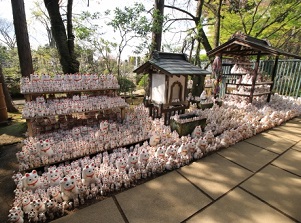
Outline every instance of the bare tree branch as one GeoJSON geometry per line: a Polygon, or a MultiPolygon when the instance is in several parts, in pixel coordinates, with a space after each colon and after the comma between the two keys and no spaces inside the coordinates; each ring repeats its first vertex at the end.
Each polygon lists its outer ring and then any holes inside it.
{"type": "Polygon", "coordinates": [[[191,20],[195,20],[196,18],[196,17],[192,15],[192,14],[187,11],[174,6],[166,5],[164,5],[164,7],[174,9],[184,13],[188,15],[193,19],[191,20]]]}
{"type": "MultiPolygon", "coordinates": [[[[258,4],[256,6],[251,20],[252,22],[251,21],[251,26],[248,34],[250,34],[256,22],[255,21],[255,17],[258,11],[258,9],[260,5],[262,2],[262,0],[260,0],[258,4]]],[[[267,11],[269,7],[266,7],[266,9],[264,13],[263,14],[267,11]]],[[[262,17],[261,15],[260,17],[262,17]]],[[[269,20],[269,17],[268,18],[269,20]]]]}
{"type": "Polygon", "coordinates": [[[15,39],[13,24],[8,21],[4,19],[0,19],[0,33],[3,38],[4,39],[0,39],[0,41],[4,43],[6,45],[11,49],[13,49],[16,45],[16,37],[15,39]]]}
{"type": "Polygon", "coordinates": [[[193,19],[185,18],[176,18],[174,19],[170,19],[165,22],[164,26],[167,25],[168,21],[169,22],[171,23],[164,29],[164,31],[168,30],[173,23],[177,21],[188,21],[186,20],[191,21],[195,21],[193,19]]]}

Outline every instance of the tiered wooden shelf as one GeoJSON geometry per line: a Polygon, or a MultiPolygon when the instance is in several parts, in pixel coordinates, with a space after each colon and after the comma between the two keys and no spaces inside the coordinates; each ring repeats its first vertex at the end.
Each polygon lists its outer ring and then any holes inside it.
{"type": "MultiPolygon", "coordinates": [[[[73,94],[78,93],[95,92],[104,92],[109,90],[113,90],[115,91],[120,89],[118,88],[100,88],[98,89],[87,89],[77,90],[59,91],[53,91],[35,92],[27,92],[22,94],[26,97],[41,95],[60,94],[73,94]]],[[[31,100],[30,97],[29,100],[31,100]]]]}
{"type": "MultiPolygon", "coordinates": [[[[98,96],[108,96],[117,97],[117,92],[118,88],[102,88],[98,89],[87,89],[79,90],[61,91],[29,92],[23,93],[27,101],[31,101],[35,100],[38,96],[42,96],[46,99],[45,101],[54,99],[58,99],[62,97],[62,93],[64,98],[72,98],[73,95],[81,95],[83,92],[85,95],[98,96]]],[[[106,151],[110,152],[114,149],[121,147],[129,147],[138,144],[143,143],[150,138],[143,138],[139,137],[139,141],[130,141],[125,144],[118,144],[113,147],[106,148],[103,150],[98,149],[94,152],[89,152],[89,150],[85,151],[84,154],[74,155],[68,158],[57,160],[51,162],[43,163],[39,163],[38,165],[30,166],[30,168],[20,169],[20,171],[25,172],[30,171],[34,169],[41,169],[47,166],[53,165],[57,165],[61,163],[68,163],[77,159],[88,156],[93,157],[101,152],[106,151]]],[[[89,114],[100,113],[105,111],[109,114],[111,110],[117,109],[118,115],[122,116],[121,117],[121,121],[123,121],[125,117],[125,111],[126,105],[119,105],[121,106],[116,106],[109,108],[98,109],[88,110],[76,112],[68,112],[61,114],[50,115],[55,116],[59,118],[64,117],[80,114],[89,114]]],[[[28,136],[35,136],[33,129],[33,121],[37,119],[42,119],[51,117],[48,115],[36,115],[33,117],[25,117],[28,127],[28,136]]],[[[57,130],[51,130],[47,132],[52,132],[57,130]]],[[[76,125],[76,127],[80,127],[80,125],[76,125]]],[[[87,120],[89,116],[87,115],[87,120]]],[[[63,128],[59,130],[64,130],[63,128]]]]}
{"type": "MultiPolygon", "coordinates": [[[[103,95],[107,95],[110,91],[114,91],[112,95],[117,95],[117,92],[118,88],[101,88],[97,89],[89,89],[77,90],[59,91],[55,91],[33,92],[29,92],[23,93],[24,97],[25,97],[26,101],[31,101],[37,97],[42,96],[46,98],[50,96],[51,94],[51,97],[55,98],[55,95],[59,95],[64,94],[69,98],[73,96],[72,95],[76,94],[89,93],[94,96],[103,95]]],[[[115,106],[115,107],[99,109],[88,110],[76,112],[72,111],[73,112],[66,112],[61,114],[49,115],[44,115],[42,116],[36,115],[33,117],[24,117],[26,120],[28,128],[28,135],[30,136],[34,136],[36,135],[33,130],[33,126],[32,125],[34,120],[38,118],[46,118],[52,116],[61,116],[59,117],[77,114],[98,113],[106,111],[108,111],[116,109],[120,109],[121,116],[121,120],[123,120],[125,116],[125,114],[124,110],[127,106],[115,106]]]]}
{"type": "MultiPolygon", "coordinates": [[[[241,83],[242,81],[243,76],[247,74],[248,73],[237,73],[223,74],[224,76],[228,76],[239,77],[233,79],[229,82],[225,84],[225,94],[232,95],[247,97],[249,97],[249,101],[252,102],[253,98],[253,97],[267,95],[268,95],[269,98],[272,93],[271,91],[260,92],[256,92],[256,86],[261,86],[266,85],[271,86],[273,85],[273,81],[255,82],[257,78],[257,72],[254,73],[256,74],[252,77],[252,83],[241,83]],[[237,89],[242,86],[249,87],[251,91],[243,93],[232,92],[230,89],[231,88],[237,89]]],[[[246,63],[241,63],[244,64],[246,63]]]]}

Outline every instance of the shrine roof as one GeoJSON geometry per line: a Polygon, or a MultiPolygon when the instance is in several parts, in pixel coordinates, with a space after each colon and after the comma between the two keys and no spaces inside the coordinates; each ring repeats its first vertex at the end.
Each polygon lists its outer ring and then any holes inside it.
{"type": "Polygon", "coordinates": [[[301,59],[301,56],[283,51],[283,50],[273,47],[271,45],[268,40],[264,40],[255,38],[244,34],[239,32],[231,36],[231,37],[228,41],[212,50],[206,53],[210,57],[211,57],[219,54],[227,56],[249,56],[258,55],[260,51],[260,55],[267,55],[278,56],[283,55],[288,57],[292,57],[297,59],[301,59]]]}
{"type": "Polygon", "coordinates": [[[135,73],[149,73],[150,70],[152,70],[159,73],[159,74],[170,75],[204,75],[212,73],[188,62],[187,55],[183,54],[160,52],[155,51],[152,55],[151,59],[140,66],[133,71],[135,73]]]}

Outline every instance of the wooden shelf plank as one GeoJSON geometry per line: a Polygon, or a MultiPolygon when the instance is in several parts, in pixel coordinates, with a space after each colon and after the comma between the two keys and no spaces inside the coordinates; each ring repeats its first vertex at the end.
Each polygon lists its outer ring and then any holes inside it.
{"type": "MultiPolygon", "coordinates": [[[[250,94],[244,94],[234,93],[226,92],[226,94],[232,95],[243,96],[250,97],[250,94]]],[[[273,92],[265,92],[261,93],[255,93],[254,92],[253,97],[255,96],[259,96],[271,94],[273,92]]]]}
{"type": "Polygon", "coordinates": [[[226,92],[225,94],[234,95],[240,96],[244,96],[248,97],[251,95],[247,94],[243,94],[235,93],[226,92]]]}
{"type": "Polygon", "coordinates": [[[91,89],[75,90],[61,91],[57,91],[53,92],[55,91],[43,92],[31,92],[21,93],[24,95],[33,95],[50,94],[57,94],[68,93],[72,93],[89,92],[103,91],[110,90],[118,90],[121,88],[101,88],[99,89],[91,89]]]}
{"type": "Polygon", "coordinates": [[[252,65],[255,63],[251,62],[241,62],[237,61],[235,62],[230,62],[222,63],[222,66],[234,66],[235,64],[238,65],[252,65]]]}
{"type": "MultiPolygon", "coordinates": [[[[228,85],[243,86],[252,86],[252,84],[246,84],[240,83],[242,84],[231,83],[226,83],[228,87],[228,85]]],[[[254,84],[258,86],[263,85],[270,85],[274,83],[272,82],[258,82],[254,84]]]]}
{"type": "Polygon", "coordinates": [[[96,112],[105,111],[118,108],[123,109],[127,107],[128,106],[116,106],[118,107],[106,108],[104,109],[90,110],[78,112],[72,112],[61,114],[50,115],[40,116],[36,116],[31,118],[25,117],[21,117],[27,120],[31,120],[37,118],[43,118],[51,116],[67,115],[77,114],[84,113],[92,112],[96,112]]]}
{"type": "Polygon", "coordinates": [[[230,73],[228,74],[224,74],[222,75],[229,76],[240,76],[248,74],[246,73],[230,73]]]}
{"type": "Polygon", "coordinates": [[[253,96],[259,96],[271,94],[273,92],[265,92],[261,93],[254,93],[253,96]]]}

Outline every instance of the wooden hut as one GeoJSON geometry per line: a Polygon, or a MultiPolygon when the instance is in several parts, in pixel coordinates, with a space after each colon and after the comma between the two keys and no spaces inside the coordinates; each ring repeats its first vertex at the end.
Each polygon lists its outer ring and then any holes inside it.
{"type": "Polygon", "coordinates": [[[301,56],[300,56],[286,52],[271,46],[271,44],[266,40],[258,39],[244,34],[240,32],[237,32],[225,43],[208,52],[207,55],[211,58],[218,56],[220,58],[222,66],[229,66],[228,69],[222,69],[223,73],[221,75],[225,77],[230,76],[236,76],[236,80],[235,80],[230,83],[223,83],[226,85],[225,88],[226,94],[232,94],[249,97],[249,102],[251,103],[254,96],[258,96],[267,95],[267,101],[269,102],[271,97],[277,69],[278,60],[281,55],[294,58],[301,59],[301,56]],[[268,81],[263,81],[258,80],[259,68],[259,63],[262,56],[271,56],[275,58],[275,60],[271,74],[269,74],[270,77],[268,81]],[[229,72],[235,64],[241,65],[247,67],[252,68],[253,72],[251,72],[251,79],[249,83],[242,83],[242,76],[247,73],[233,73],[229,72]],[[242,86],[249,89],[249,94],[241,93],[236,91],[235,93],[226,90],[231,87],[238,88],[242,86]],[[265,91],[261,92],[254,91],[260,86],[268,86],[265,91]],[[248,61],[255,59],[255,64],[248,61]]]}
{"type": "Polygon", "coordinates": [[[185,54],[181,54],[161,52],[153,52],[151,59],[134,70],[135,73],[149,74],[149,83],[148,92],[146,92],[145,104],[149,109],[150,116],[154,118],[161,117],[164,115],[165,124],[169,124],[170,116],[177,112],[180,114],[185,114],[185,109],[189,108],[189,102],[187,98],[188,94],[187,83],[188,85],[188,76],[199,75],[203,77],[203,83],[200,83],[198,87],[204,88],[204,82],[205,76],[211,72],[209,72],[189,63],[185,54]]]}

